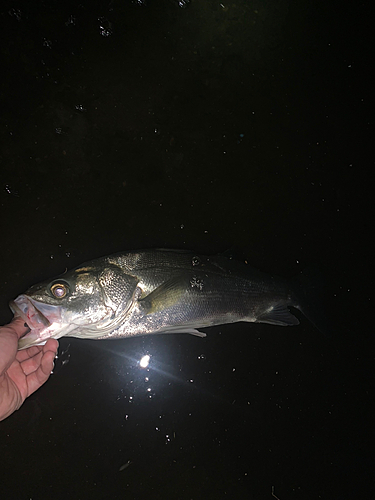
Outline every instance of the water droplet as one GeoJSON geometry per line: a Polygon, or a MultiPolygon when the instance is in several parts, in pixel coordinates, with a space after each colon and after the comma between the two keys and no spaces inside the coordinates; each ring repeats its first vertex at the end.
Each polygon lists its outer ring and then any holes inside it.
{"type": "Polygon", "coordinates": [[[76,20],[75,16],[71,15],[70,15],[68,19],[65,23],[66,26],[71,25],[75,25],[76,20]]]}
{"type": "Polygon", "coordinates": [[[15,9],[13,8],[8,11],[8,13],[9,15],[16,18],[18,20],[16,21],[21,21],[21,10],[19,9],[15,9]]]}
{"type": "Polygon", "coordinates": [[[192,259],[192,265],[195,266],[199,265],[201,263],[201,259],[197,256],[194,256],[192,259]]]}
{"type": "Polygon", "coordinates": [[[100,34],[105,37],[109,37],[113,33],[112,24],[109,20],[103,17],[98,17],[100,34]]]}
{"type": "Polygon", "coordinates": [[[85,112],[87,111],[85,107],[81,104],[77,104],[75,107],[76,110],[78,111],[85,112]]]}
{"type": "Polygon", "coordinates": [[[204,282],[203,279],[199,278],[198,279],[195,275],[190,281],[191,287],[193,288],[197,288],[200,290],[202,290],[204,286],[204,282]]]}

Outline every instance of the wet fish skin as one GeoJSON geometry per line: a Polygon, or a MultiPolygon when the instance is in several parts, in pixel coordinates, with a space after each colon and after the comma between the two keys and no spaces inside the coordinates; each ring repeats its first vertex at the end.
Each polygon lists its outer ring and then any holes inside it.
{"type": "Polygon", "coordinates": [[[90,339],[118,338],[157,333],[188,333],[205,336],[198,328],[242,321],[270,323],[283,326],[299,324],[298,320],[289,310],[289,306],[300,307],[293,289],[287,281],[259,272],[244,264],[219,256],[208,257],[185,251],[169,250],[146,250],[137,252],[119,253],[88,262],[54,279],[35,285],[11,302],[10,306],[15,315],[21,315],[32,330],[18,342],[21,349],[44,342],[49,338],[67,336],[90,339]]]}

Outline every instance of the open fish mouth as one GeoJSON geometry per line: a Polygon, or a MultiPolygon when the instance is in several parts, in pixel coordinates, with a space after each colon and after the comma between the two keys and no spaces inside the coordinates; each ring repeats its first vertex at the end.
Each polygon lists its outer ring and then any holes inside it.
{"type": "Polygon", "coordinates": [[[15,316],[20,316],[25,322],[30,329],[30,332],[20,339],[18,348],[23,349],[31,346],[45,343],[48,338],[53,337],[54,332],[59,329],[62,322],[61,315],[61,307],[47,304],[36,301],[25,295],[21,295],[9,303],[9,306],[15,316]]]}
{"type": "Polygon", "coordinates": [[[15,316],[21,316],[22,318],[31,330],[38,329],[42,327],[46,327],[50,326],[50,322],[44,314],[38,309],[33,301],[24,295],[21,295],[9,303],[9,306],[15,316]]]}

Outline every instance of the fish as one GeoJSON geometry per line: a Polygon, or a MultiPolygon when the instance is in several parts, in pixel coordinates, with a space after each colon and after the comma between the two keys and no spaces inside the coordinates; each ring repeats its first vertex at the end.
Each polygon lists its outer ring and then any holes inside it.
{"type": "Polygon", "coordinates": [[[243,262],[235,261],[223,255],[206,256],[183,250],[153,249],[118,253],[87,262],[57,277],[35,285],[9,303],[14,316],[21,316],[31,331],[19,340],[18,349],[23,349],[44,343],[50,338],[73,337],[84,339],[113,339],[152,334],[185,333],[203,337],[207,335],[199,329],[213,326],[240,322],[261,323],[283,326],[299,325],[299,321],[289,308],[297,308],[315,324],[312,317],[306,312],[306,300],[298,292],[300,287],[285,279],[262,273],[243,262]]]}

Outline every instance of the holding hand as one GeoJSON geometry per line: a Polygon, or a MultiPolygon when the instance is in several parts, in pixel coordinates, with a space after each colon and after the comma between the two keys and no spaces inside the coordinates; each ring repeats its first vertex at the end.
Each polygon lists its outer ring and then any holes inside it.
{"type": "Polygon", "coordinates": [[[24,326],[24,322],[21,317],[17,317],[9,324],[4,326],[0,326],[0,420],[5,419],[21,406],[25,399],[45,383],[49,377],[54,366],[54,359],[56,355],[58,347],[58,342],[54,339],[49,339],[45,345],[37,346],[33,346],[24,350],[18,351],[18,339],[27,333],[28,328],[24,326]]]}

